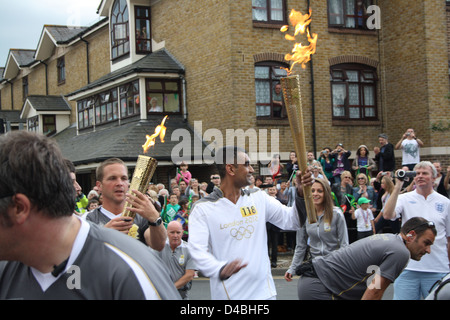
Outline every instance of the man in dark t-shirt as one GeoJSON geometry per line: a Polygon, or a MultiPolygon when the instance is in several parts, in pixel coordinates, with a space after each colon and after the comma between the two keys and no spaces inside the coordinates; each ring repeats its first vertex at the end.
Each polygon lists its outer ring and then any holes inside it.
{"type": "Polygon", "coordinates": [[[433,223],[418,217],[408,220],[403,226],[400,234],[379,234],[359,240],[348,246],[332,252],[326,256],[314,258],[308,268],[305,264],[297,274],[303,275],[299,278],[298,288],[299,300],[321,300],[340,299],[353,300],[360,299],[377,300],[381,299],[385,290],[400,274],[408,263],[409,259],[420,260],[423,255],[430,252],[430,247],[434,242],[436,231],[433,223]]]}

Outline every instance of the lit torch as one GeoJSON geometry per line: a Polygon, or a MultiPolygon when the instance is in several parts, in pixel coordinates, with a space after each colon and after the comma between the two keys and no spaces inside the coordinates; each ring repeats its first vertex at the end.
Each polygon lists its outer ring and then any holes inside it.
{"type": "MultiPolygon", "coordinates": [[[[157,161],[153,158],[148,156],[140,155],[139,154],[138,158],[130,186],[129,190],[137,190],[145,194],[148,186],[157,166],[157,161]]],[[[166,131],[166,127],[164,125],[167,117],[166,115],[161,124],[155,128],[155,132],[152,136],[146,135],[147,140],[143,147],[142,145],[144,153],[147,153],[149,148],[155,145],[156,138],[159,136],[162,143],[164,143],[164,139],[166,131]]],[[[130,207],[130,205],[127,201],[122,215],[134,218],[135,217],[135,213],[128,210],[127,207],[130,207]]],[[[129,235],[132,231],[131,229],[129,235]]]]}
{"type": "MultiPolygon", "coordinates": [[[[291,76],[292,70],[295,64],[300,63],[303,69],[306,68],[306,63],[311,60],[311,55],[315,53],[317,40],[317,34],[311,35],[307,27],[311,22],[311,8],[309,14],[304,15],[300,12],[292,10],[289,18],[290,22],[295,28],[294,36],[286,34],[285,38],[290,41],[296,41],[295,35],[304,34],[306,29],[308,40],[310,44],[303,47],[301,43],[295,43],[291,54],[285,54],[285,60],[293,62],[288,72],[288,77],[281,79],[281,84],[292,135],[299,162],[299,167],[302,173],[305,173],[307,169],[307,153],[305,139],[303,114],[302,109],[302,102],[300,86],[300,79],[299,75],[291,76]]],[[[312,197],[311,186],[306,186],[303,190],[307,213],[309,223],[315,223],[317,220],[315,209],[312,197]]],[[[287,32],[288,26],[281,27],[281,32],[287,32]]]]}

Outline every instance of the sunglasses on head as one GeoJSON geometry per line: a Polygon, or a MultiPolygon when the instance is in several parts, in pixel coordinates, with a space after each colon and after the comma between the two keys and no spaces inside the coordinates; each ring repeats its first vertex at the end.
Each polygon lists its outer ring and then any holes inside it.
{"type": "Polygon", "coordinates": [[[422,223],[406,232],[407,234],[412,231],[417,229],[422,226],[427,225],[428,228],[432,228],[436,226],[435,225],[434,222],[430,221],[429,221],[422,223]]]}

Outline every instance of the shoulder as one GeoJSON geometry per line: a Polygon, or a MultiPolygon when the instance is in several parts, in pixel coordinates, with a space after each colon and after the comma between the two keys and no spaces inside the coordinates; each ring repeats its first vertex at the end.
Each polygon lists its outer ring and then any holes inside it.
{"type": "Polygon", "coordinates": [[[102,214],[100,210],[100,207],[97,207],[97,208],[91,211],[87,212],[84,216],[87,221],[96,222],[98,222],[100,215],[102,214]]]}

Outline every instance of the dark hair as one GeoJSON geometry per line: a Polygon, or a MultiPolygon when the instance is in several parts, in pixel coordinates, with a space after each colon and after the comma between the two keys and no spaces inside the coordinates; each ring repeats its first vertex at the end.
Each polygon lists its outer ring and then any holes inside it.
{"type": "Polygon", "coordinates": [[[178,203],[179,206],[180,204],[180,207],[183,207],[183,205],[187,205],[189,203],[189,199],[185,197],[184,197],[180,199],[178,203]]]}
{"type": "Polygon", "coordinates": [[[64,159],[64,161],[66,165],[69,170],[69,172],[74,173],[76,173],[76,170],[74,164],[68,159],[64,159]]]}
{"type": "MultiPolygon", "coordinates": [[[[14,131],[0,137],[0,195],[13,195],[19,193],[23,194],[29,198],[31,203],[38,210],[53,218],[72,215],[75,207],[74,187],[67,164],[56,142],[43,135],[24,131],[14,131]]],[[[0,212],[4,212],[11,202],[11,198],[0,199],[0,212]]]]}
{"type": "Polygon", "coordinates": [[[225,146],[216,151],[215,156],[215,160],[217,169],[222,180],[225,177],[226,173],[226,166],[227,164],[231,164],[235,166],[238,164],[238,153],[243,152],[241,153],[245,153],[247,152],[243,149],[239,147],[235,146],[225,146]]]}
{"type": "Polygon", "coordinates": [[[427,229],[431,229],[436,237],[437,231],[434,224],[434,223],[431,222],[421,217],[413,217],[405,222],[402,227],[401,229],[401,233],[405,235],[414,230],[417,236],[420,237],[427,229]]]}

